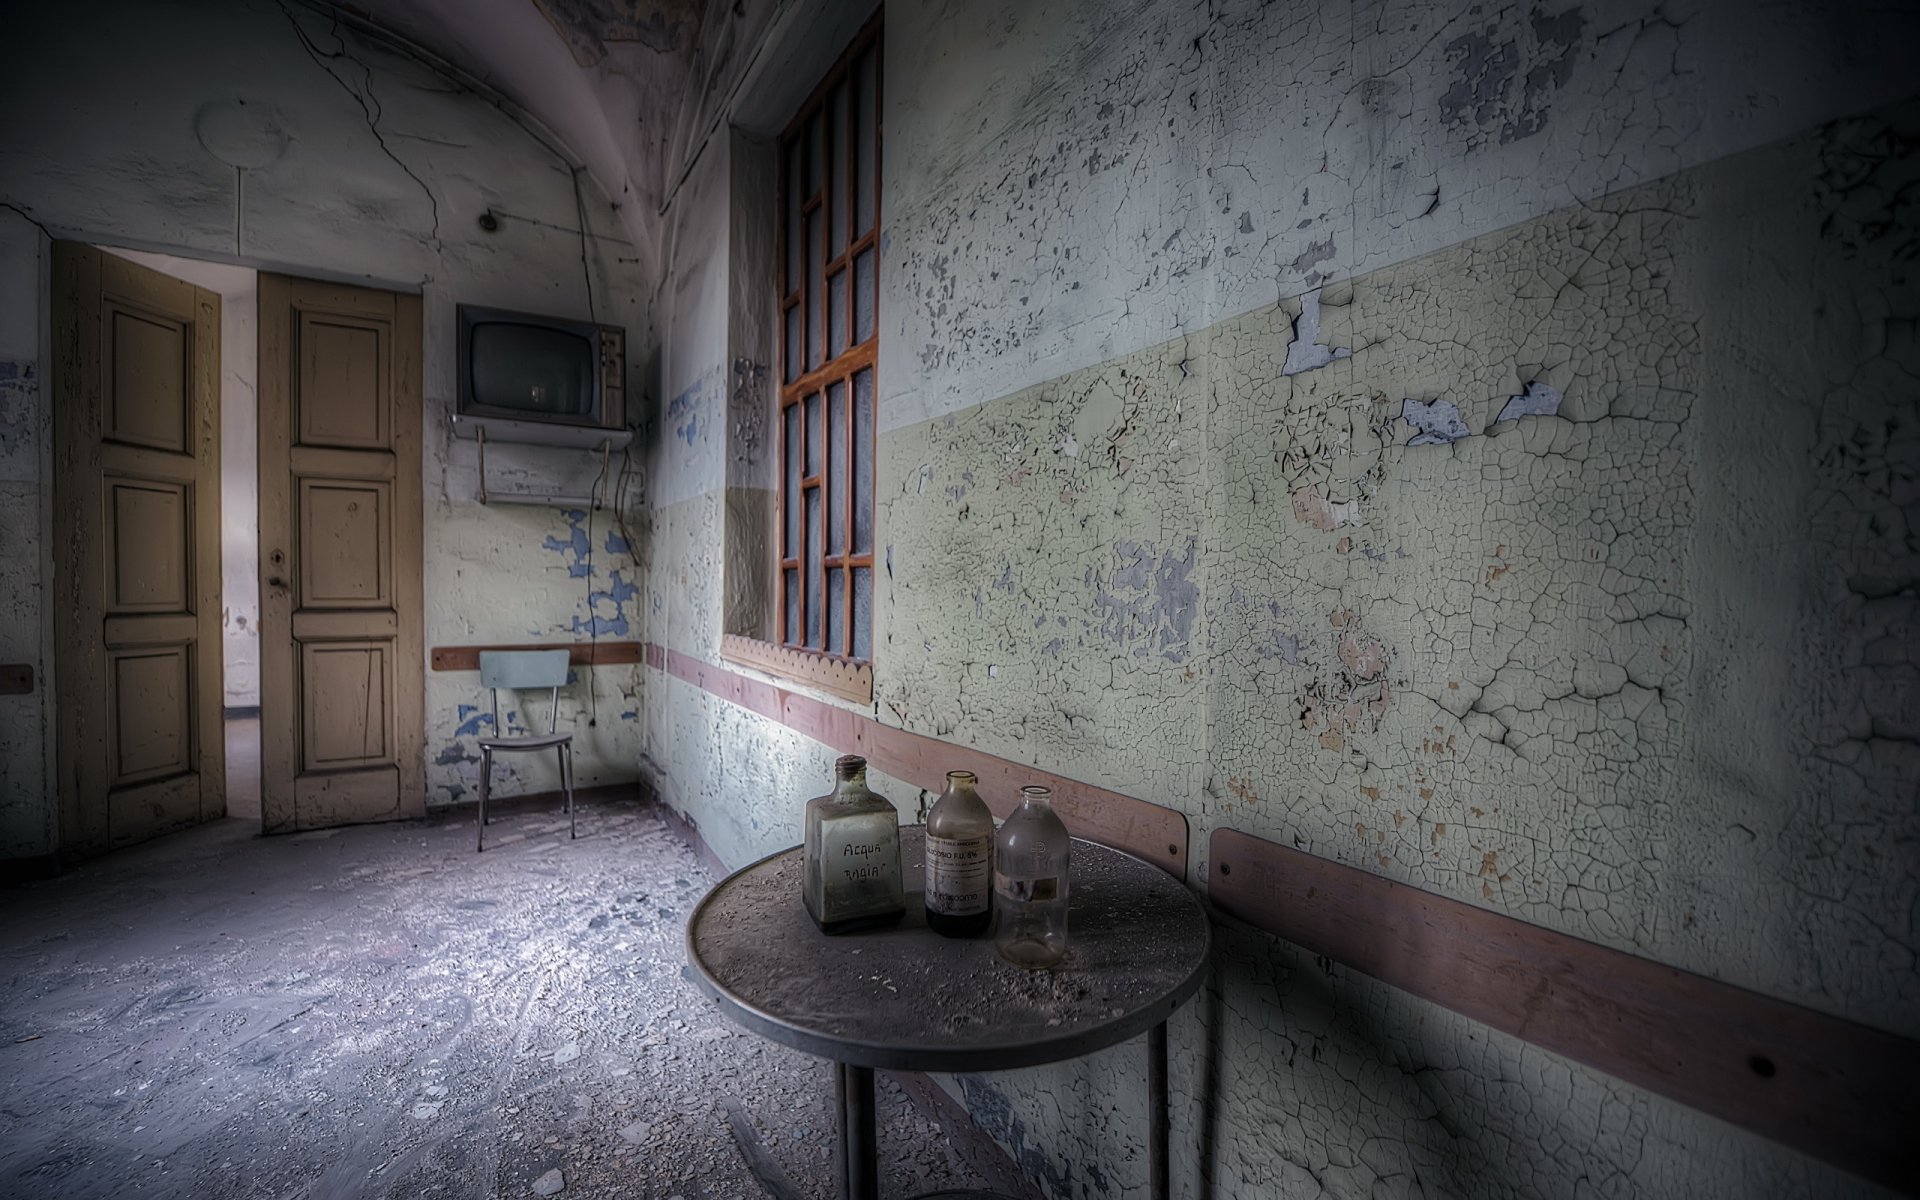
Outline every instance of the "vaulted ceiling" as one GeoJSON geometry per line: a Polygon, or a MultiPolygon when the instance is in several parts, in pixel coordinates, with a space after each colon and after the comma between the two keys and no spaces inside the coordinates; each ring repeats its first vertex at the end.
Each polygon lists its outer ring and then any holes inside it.
{"type": "Polygon", "coordinates": [[[429,50],[513,102],[557,135],[581,160],[615,203],[644,263],[660,262],[660,213],[673,178],[704,127],[705,97],[716,95],[736,65],[736,49],[766,29],[781,0],[362,0],[354,8],[369,20],[429,50]]]}

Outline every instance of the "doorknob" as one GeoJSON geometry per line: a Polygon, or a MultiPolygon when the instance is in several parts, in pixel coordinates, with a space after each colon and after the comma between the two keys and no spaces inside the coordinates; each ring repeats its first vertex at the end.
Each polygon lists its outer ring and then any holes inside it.
{"type": "Polygon", "coordinates": [[[278,577],[270,577],[267,581],[270,586],[280,588],[284,588],[287,586],[284,580],[278,577]]]}

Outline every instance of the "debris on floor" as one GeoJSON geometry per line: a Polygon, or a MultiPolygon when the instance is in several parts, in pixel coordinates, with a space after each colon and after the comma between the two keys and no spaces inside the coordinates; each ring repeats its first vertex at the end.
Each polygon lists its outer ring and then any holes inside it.
{"type": "MultiPolygon", "coordinates": [[[[344,829],[322,838],[255,838],[249,822],[224,821],[88,863],[59,878],[0,892],[0,1071],[10,1083],[0,1118],[0,1194],[162,1200],[356,1200],[406,1196],[736,1198],[790,1193],[823,1199],[835,1193],[831,1066],[731,1026],[683,975],[685,917],[712,881],[650,807],[614,804],[587,807],[575,842],[562,815],[509,814],[484,855],[471,851],[471,815],[344,829]]],[[[885,1195],[981,1186],[933,1123],[882,1074],[878,1096],[885,1195]]]]}

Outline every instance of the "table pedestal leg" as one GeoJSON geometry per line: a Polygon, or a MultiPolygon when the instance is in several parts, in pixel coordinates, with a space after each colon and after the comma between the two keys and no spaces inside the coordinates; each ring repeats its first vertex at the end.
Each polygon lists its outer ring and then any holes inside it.
{"type": "Polygon", "coordinates": [[[1169,1149],[1168,1106],[1168,1052],[1166,1023],[1161,1021],[1149,1031],[1148,1045],[1150,1196],[1155,1200],[1168,1200],[1170,1193],[1168,1153],[1169,1149]]]}
{"type": "Polygon", "coordinates": [[[874,1074],[872,1068],[835,1063],[839,1158],[842,1200],[879,1200],[874,1074]]]}

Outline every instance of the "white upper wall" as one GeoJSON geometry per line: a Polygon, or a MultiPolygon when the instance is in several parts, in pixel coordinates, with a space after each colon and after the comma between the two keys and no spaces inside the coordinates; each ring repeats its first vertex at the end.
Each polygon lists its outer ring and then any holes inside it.
{"type": "Polygon", "coordinates": [[[911,425],[1173,337],[1337,278],[1356,275],[1895,99],[1911,88],[1910,48],[1920,36],[1920,10],[1864,10],[1800,0],[1760,8],[1728,0],[1676,5],[1643,0],[1466,6],[1393,0],[1275,4],[1233,0],[1211,6],[1018,0],[954,4],[898,0],[886,6],[882,428],[911,425]]]}

